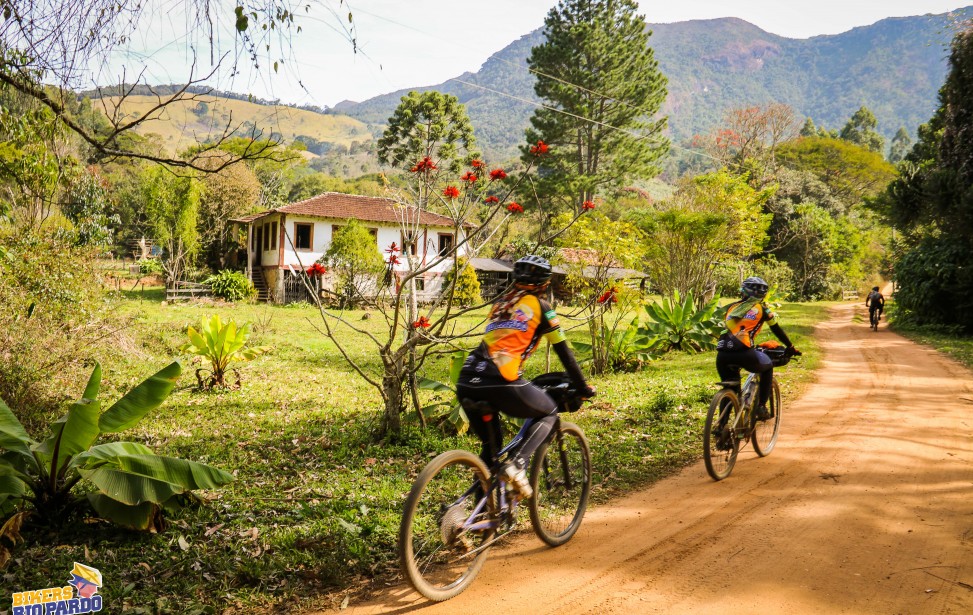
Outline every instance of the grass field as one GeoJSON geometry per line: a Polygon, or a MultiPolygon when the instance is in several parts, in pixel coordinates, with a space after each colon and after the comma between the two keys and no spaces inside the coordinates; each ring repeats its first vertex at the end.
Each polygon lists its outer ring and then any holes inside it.
{"type": "MultiPolygon", "coordinates": [[[[162,305],[162,289],[121,292],[116,312],[134,323],[120,334],[114,350],[98,357],[104,369],[103,398],[106,402],[179,356],[187,326],[213,314],[254,324],[254,343],[271,347],[271,352],[240,368],[241,389],[216,393],[193,392],[193,364],[188,364],[179,388],[165,404],[122,438],[144,443],[158,452],[210,463],[236,475],[236,482],[216,492],[203,494],[204,505],[169,515],[170,528],[157,536],[132,533],[100,523],[77,524],[69,534],[29,534],[5,573],[4,586],[19,590],[46,587],[66,574],[75,560],[100,568],[106,580],[103,592],[107,612],[152,613],[291,612],[305,606],[326,606],[344,589],[369,578],[391,578],[395,573],[395,540],[401,505],[415,475],[429,459],[448,448],[477,448],[472,437],[449,435],[436,428],[420,430],[412,419],[401,442],[381,442],[375,436],[381,412],[381,398],[343,362],[335,346],[314,328],[320,317],[315,308],[256,305],[162,305]]],[[[717,379],[713,353],[692,355],[674,353],[640,371],[594,378],[599,397],[571,418],[584,428],[593,447],[595,505],[664,476],[699,459],[701,424],[717,379]]],[[[806,356],[780,371],[785,397],[793,398],[812,378],[818,359],[811,326],[826,317],[823,305],[786,305],[781,312],[787,330],[806,356]]],[[[377,359],[361,337],[350,333],[344,338],[354,357],[367,367],[377,367],[377,359]]],[[[446,380],[447,358],[430,365],[427,377],[446,380]]],[[[361,313],[350,313],[355,322],[379,330],[381,318],[361,320],[361,313]]],[[[544,370],[542,350],[531,362],[528,377],[544,370]]],[[[471,325],[483,314],[470,316],[471,325]]]]}
{"type": "MultiPolygon", "coordinates": [[[[271,131],[281,134],[285,143],[291,143],[298,135],[305,135],[321,141],[349,146],[354,141],[367,141],[372,139],[371,133],[365,124],[351,117],[339,115],[327,115],[291,107],[261,105],[241,100],[201,96],[191,100],[175,101],[134,130],[140,134],[159,134],[170,153],[177,153],[208,138],[219,137],[227,125],[233,128],[247,122],[263,132],[268,139],[271,131]],[[208,113],[200,117],[193,112],[200,100],[208,105],[208,113]]],[[[129,96],[122,105],[121,112],[126,116],[132,117],[151,111],[158,103],[157,98],[146,96],[129,96]]],[[[110,112],[116,100],[108,97],[105,101],[110,112]]],[[[96,108],[100,108],[99,101],[95,101],[96,108]]]]}

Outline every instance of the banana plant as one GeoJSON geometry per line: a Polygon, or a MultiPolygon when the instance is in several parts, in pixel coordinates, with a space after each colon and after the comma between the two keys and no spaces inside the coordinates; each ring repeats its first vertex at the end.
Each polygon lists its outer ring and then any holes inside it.
{"type": "MultiPolygon", "coordinates": [[[[201,357],[210,363],[210,369],[200,368],[195,371],[199,389],[227,388],[226,375],[231,363],[248,361],[268,351],[267,347],[245,347],[250,334],[248,322],[239,327],[231,320],[224,324],[218,315],[214,315],[210,320],[202,319],[199,331],[190,326],[187,332],[189,340],[180,350],[201,357]]],[[[235,370],[237,378],[235,386],[239,387],[240,383],[239,373],[235,370]]]]}
{"type": "MultiPolygon", "coordinates": [[[[637,316],[625,327],[620,326],[610,329],[604,327],[600,329],[601,344],[606,354],[607,362],[611,369],[616,371],[637,370],[655,358],[652,346],[652,340],[645,330],[639,326],[639,321],[637,316]]],[[[571,341],[572,346],[577,350],[584,353],[593,353],[593,347],[589,342],[571,341]]]]}
{"type": "Polygon", "coordinates": [[[449,384],[423,377],[419,381],[419,388],[447,394],[446,400],[439,399],[420,409],[424,417],[432,416],[435,410],[441,408],[449,409],[442,418],[456,429],[457,433],[461,434],[467,431],[469,424],[468,420],[456,397],[455,385],[467,355],[465,351],[457,351],[450,354],[449,384]]]}
{"type": "Polygon", "coordinates": [[[152,531],[161,530],[162,508],[175,505],[179,497],[197,489],[212,489],[233,481],[231,474],[204,464],[158,455],[144,445],[133,442],[96,443],[101,435],[117,433],[133,427],[149,412],[159,407],[171,392],[182,370],[178,362],[174,362],[136,386],[102,413],[98,398],[102,375],[101,366],[96,364],[82,395],[52,427],[49,435],[40,442],[32,439],[7,405],[0,399],[0,519],[16,511],[16,516],[35,515],[53,525],[60,524],[86,500],[100,517],[129,528],[152,531]],[[90,489],[83,496],[78,494],[79,484],[90,489]]]}
{"type": "Polygon", "coordinates": [[[688,293],[684,300],[676,290],[673,296],[665,298],[660,302],[655,302],[645,305],[648,321],[643,328],[644,332],[650,339],[652,348],[664,352],[675,349],[694,352],[698,352],[715,348],[718,337],[722,331],[723,325],[716,313],[720,298],[715,297],[697,311],[692,293],[688,293]]]}

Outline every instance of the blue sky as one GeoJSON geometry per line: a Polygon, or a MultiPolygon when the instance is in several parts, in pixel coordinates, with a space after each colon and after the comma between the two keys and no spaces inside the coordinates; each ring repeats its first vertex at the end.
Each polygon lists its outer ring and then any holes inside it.
{"type": "MultiPolygon", "coordinates": [[[[352,0],[342,4],[337,0],[310,0],[311,12],[296,19],[303,31],[295,35],[278,73],[268,70],[273,58],[259,72],[247,69],[232,77],[223,69],[210,83],[219,88],[292,103],[331,106],[345,99],[357,100],[408,87],[436,84],[467,71],[476,71],[489,56],[521,36],[543,25],[544,16],[556,4],[555,0],[495,0],[475,2],[464,0],[352,0]],[[350,4],[360,53],[354,53],[348,40],[341,34],[350,4]]],[[[888,17],[940,13],[972,4],[973,0],[761,0],[640,0],[640,8],[650,24],[733,16],[744,19],[771,33],[794,38],[838,33],[888,17]]],[[[185,37],[187,17],[176,8],[183,3],[166,0],[154,0],[158,8],[146,12],[140,27],[127,47],[114,55],[91,79],[102,85],[118,81],[124,68],[128,81],[144,69],[144,80],[154,84],[185,81],[195,53],[197,73],[212,70],[208,44],[201,36],[185,37]]],[[[219,48],[232,53],[235,44],[232,31],[215,32],[219,48]]],[[[231,16],[233,0],[212,0],[231,16]]]]}

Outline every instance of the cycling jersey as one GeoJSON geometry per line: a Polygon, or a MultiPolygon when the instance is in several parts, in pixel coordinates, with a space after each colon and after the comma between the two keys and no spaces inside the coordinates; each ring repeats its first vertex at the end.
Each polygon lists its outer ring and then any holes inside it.
{"type": "Polygon", "coordinates": [[[557,316],[551,305],[546,301],[530,293],[521,297],[513,307],[501,314],[495,308],[492,313],[479,349],[481,355],[490,358],[506,381],[513,382],[519,378],[524,361],[533,353],[542,337],[546,338],[553,345],[566,340],[557,316]]]}
{"type": "Polygon", "coordinates": [[[727,308],[725,319],[726,332],[719,342],[718,349],[731,349],[737,346],[737,342],[748,348],[753,348],[755,344],[755,338],[765,322],[772,326],[778,324],[776,314],[765,304],[761,300],[753,298],[746,298],[731,304],[727,308]]]}
{"type": "Polygon", "coordinates": [[[884,296],[879,292],[873,291],[869,293],[866,299],[866,307],[873,311],[876,310],[884,310],[884,296]]]}

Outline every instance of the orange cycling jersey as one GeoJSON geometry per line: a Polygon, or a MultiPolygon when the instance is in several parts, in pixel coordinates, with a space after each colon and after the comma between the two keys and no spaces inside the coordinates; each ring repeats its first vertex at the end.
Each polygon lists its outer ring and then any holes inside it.
{"type": "Polygon", "coordinates": [[[747,347],[754,347],[754,341],[764,323],[777,324],[777,316],[760,299],[748,298],[729,305],[725,317],[725,325],[729,333],[747,347]]]}
{"type": "Polygon", "coordinates": [[[524,361],[533,353],[541,337],[545,337],[550,343],[555,344],[566,340],[565,335],[560,328],[557,316],[550,304],[534,295],[526,293],[508,310],[498,314],[496,306],[491,314],[481,346],[481,352],[492,360],[505,380],[513,382],[519,378],[524,361]]]}

